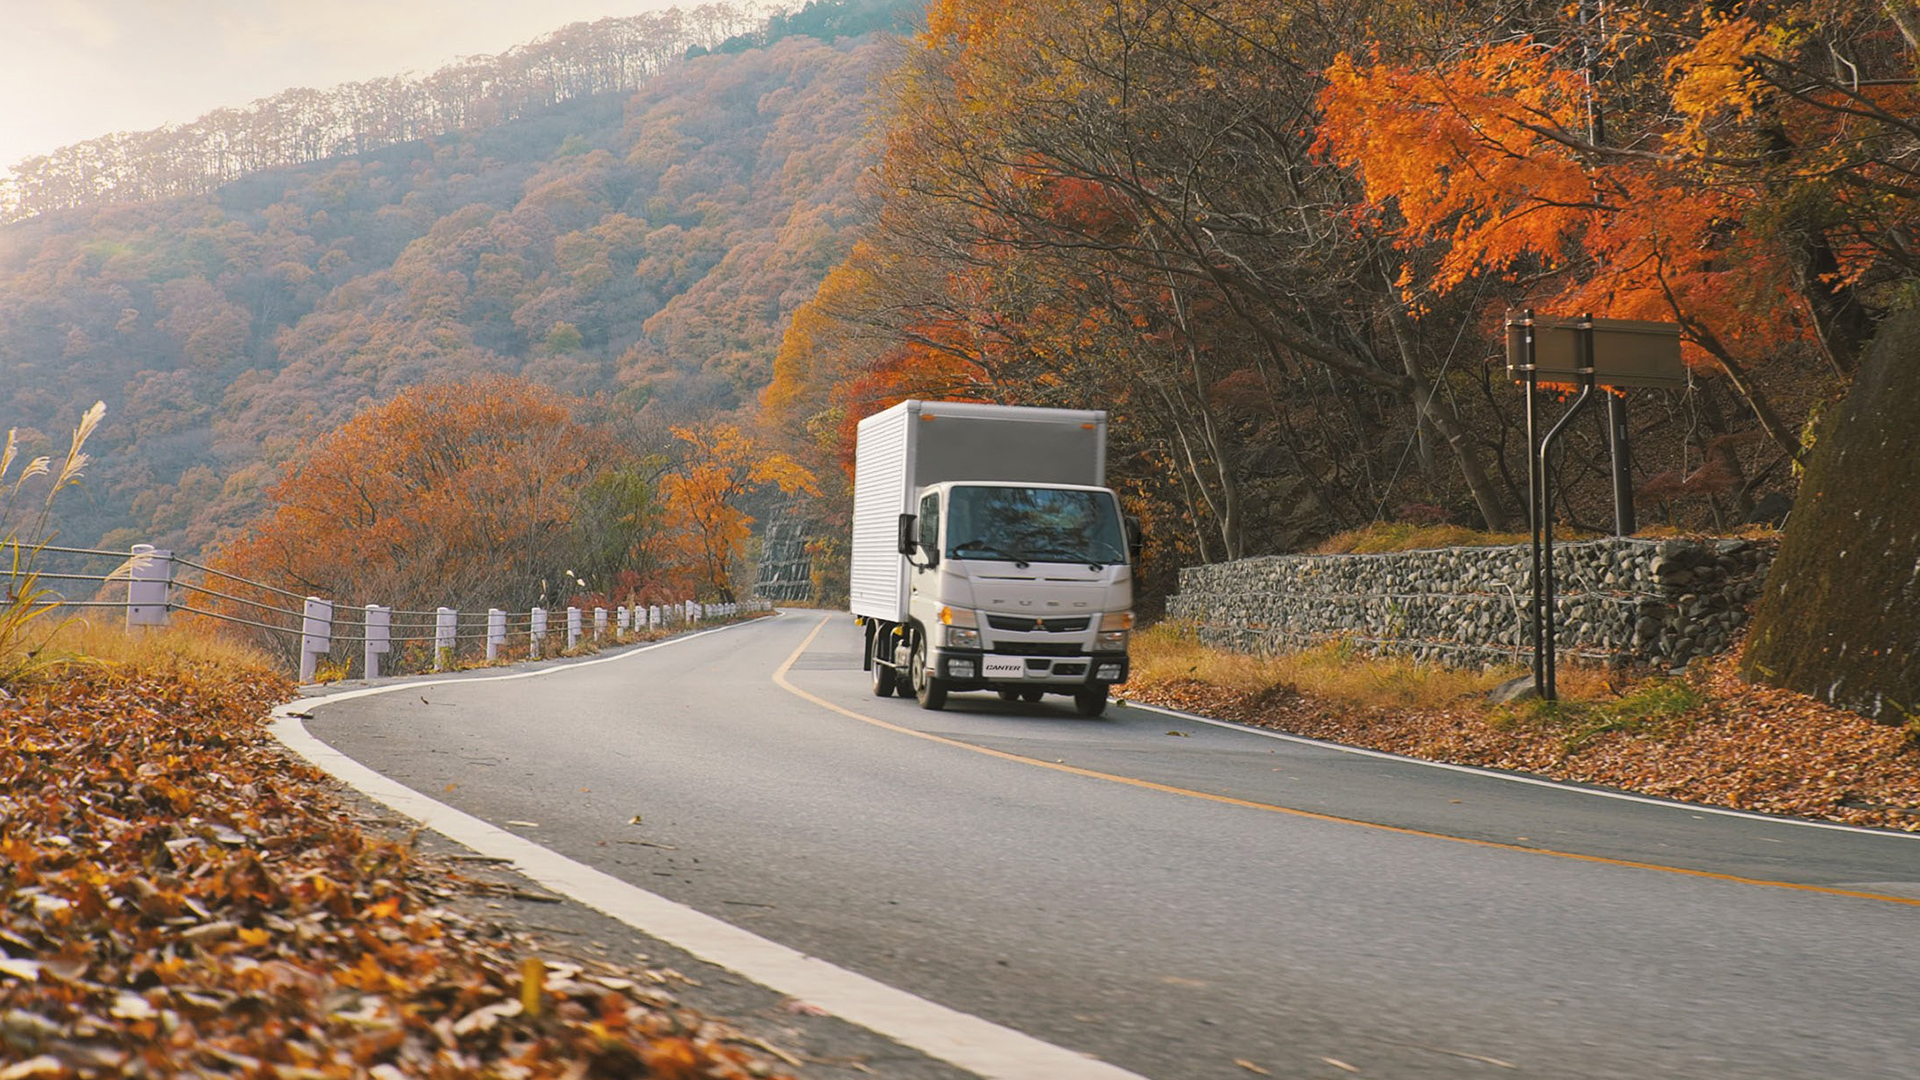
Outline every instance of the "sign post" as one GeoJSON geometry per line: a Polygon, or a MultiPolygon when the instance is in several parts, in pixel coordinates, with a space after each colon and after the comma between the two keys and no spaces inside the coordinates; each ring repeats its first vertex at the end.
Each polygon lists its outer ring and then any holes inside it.
{"type": "Polygon", "coordinates": [[[1530,575],[1533,672],[1536,691],[1544,701],[1556,699],[1555,587],[1552,527],[1551,450],[1572,420],[1590,404],[1596,388],[1605,387],[1609,392],[1608,425],[1616,535],[1630,535],[1635,527],[1631,482],[1629,432],[1623,391],[1634,387],[1684,389],[1691,384],[1681,357],[1677,324],[1597,318],[1538,318],[1531,309],[1506,314],[1508,376],[1524,385],[1532,556],[1530,575]],[[1542,380],[1578,385],[1578,397],[1541,440],[1537,434],[1537,389],[1542,380]]]}

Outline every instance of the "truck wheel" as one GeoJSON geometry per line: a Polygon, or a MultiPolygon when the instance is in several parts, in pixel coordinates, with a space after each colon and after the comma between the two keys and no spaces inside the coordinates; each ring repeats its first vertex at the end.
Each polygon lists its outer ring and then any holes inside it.
{"type": "Polygon", "coordinates": [[[1085,685],[1074,692],[1074,700],[1077,713],[1084,717],[1097,717],[1103,714],[1108,702],[1107,686],[1103,683],[1094,682],[1085,685]]]}
{"type": "Polygon", "coordinates": [[[910,666],[913,688],[920,708],[931,711],[941,711],[946,704],[947,688],[943,680],[933,676],[927,671],[927,648],[924,634],[916,634],[911,656],[910,666]]]}
{"type": "Polygon", "coordinates": [[[1014,688],[998,688],[997,694],[1001,701],[1011,703],[1020,700],[1022,696],[1022,690],[1014,688]]]}
{"type": "Polygon", "coordinates": [[[874,697],[891,697],[899,680],[898,673],[891,663],[882,663],[882,652],[886,651],[886,661],[892,661],[890,646],[892,635],[886,624],[873,625],[868,639],[869,659],[871,674],[871,689],[874,697]]]}
{"type": "Polygon", "coordinates": [[[1019,691],[1019,695],[1025,702],[1034,703],[1040,702],[1043,698],[1045,693],[1043,689],[1036,687],[1031,688],[1023,688],[1019,691]]]}

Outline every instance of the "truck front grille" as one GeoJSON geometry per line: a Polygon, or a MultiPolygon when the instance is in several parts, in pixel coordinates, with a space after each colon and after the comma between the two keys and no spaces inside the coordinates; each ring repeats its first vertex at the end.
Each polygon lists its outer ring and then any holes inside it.
{"type": "Polygon", "coordinates": [[[1018,616],[994,615],[990,614],[987,620],[993,629],[1021,632],[1050,632],[1054,633],[1083,632],[1089,628],[1091,621],[1090,617],[1033,618],[1018,616]]]}
{"type": "Polygon", "coordinates": [[[995,641],[989,648],[991,652],[1003,655],[1056,657],[1085,655],[1083,648],[1076,644],[1063,644],[995,641]]]}

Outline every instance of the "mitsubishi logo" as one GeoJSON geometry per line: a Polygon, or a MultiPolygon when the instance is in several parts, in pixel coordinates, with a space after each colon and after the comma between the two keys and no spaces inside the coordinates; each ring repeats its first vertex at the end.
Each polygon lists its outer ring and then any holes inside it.
{"type": "Polygon", "coordinates": [[[1044,619],[1035,618],[1033,630],[1037,631],[1043,631],[1045,627],[1044,619]]]}

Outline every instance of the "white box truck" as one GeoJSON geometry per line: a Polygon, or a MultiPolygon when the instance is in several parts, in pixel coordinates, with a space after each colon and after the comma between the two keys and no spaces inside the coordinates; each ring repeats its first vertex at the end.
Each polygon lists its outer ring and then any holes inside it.
{"type": "Polygon", "coordinates": [[[875,696],[913,695],[924,709],[942,710],[951,691],[991,690],[1007,701],[1038,701],[1046,693],[1070,695],[1081,715],[1097,716],[1106,708],[1109,687],[1128,677],[1128,638],[1132,625],[1132,565],[1138,553],[1115,494],[1105,487],[1105,412],[909,400],[863,419],[857,428],[850,578],[851,611],[865,631],[865,661],[875,696]]]}

